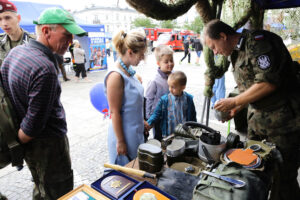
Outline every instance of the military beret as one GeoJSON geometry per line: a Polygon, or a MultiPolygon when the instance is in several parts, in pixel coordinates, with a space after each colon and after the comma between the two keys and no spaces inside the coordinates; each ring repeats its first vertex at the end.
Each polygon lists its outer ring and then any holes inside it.
{"type": "Polygon", "coordinates": [[[15,5],[11,2],[7,0],[0,0],[0,13],[7,11],[17,12],[17,9],[15,5]]]}

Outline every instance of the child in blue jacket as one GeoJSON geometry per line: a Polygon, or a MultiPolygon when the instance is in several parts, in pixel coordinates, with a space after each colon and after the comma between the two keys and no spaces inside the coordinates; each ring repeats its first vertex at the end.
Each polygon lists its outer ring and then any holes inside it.
{"type": "Polygon", "coordinates": [[[195,106],[193,100],[193,96],[184,91],[186,86],[187,78],[183,72],[179,71],[175,71],[169,75],[168,80],[168,84],[170,93],[162,96],[153,113],[147,121],[148,125],[152,128],[156,122],[159,122],[163,138],[173,133],[176,126],[180,123],[184,123],[187,121],[196,121],[196,113],[195,106]]]}
{"type": "MultiPolygon", "coordinates": [[[[146,98],[146,117],[148,120],[153,113],[161,97],[166,94],[169,93],[169,89],[167,81],[168,79],[169,74],[171,74],[174,66],[173,53],[174,53],[172,49],[168,46],[166,45],[160,45],[155,48],[155,56],[157,63],[158,66],[157,73],[154,79],[150,81],[146,90],[145,96],[146,98]]],[[[153,134],[155,139],[160,140],[161,140],[162,136],[162,135],[159,122],[157,120],[157,122],[153,128],[153,134]]]]}

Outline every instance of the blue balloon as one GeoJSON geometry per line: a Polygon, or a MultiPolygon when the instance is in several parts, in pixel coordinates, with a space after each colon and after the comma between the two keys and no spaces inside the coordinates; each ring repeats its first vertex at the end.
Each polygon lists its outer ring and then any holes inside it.
{"type": "Polygon", "coordinates": [[[109,107],[108,103],[107,98],[104,91],[104,83],[96,83],[98,84],[94,85],[90,91],[90,99],[92,104],[97,110],[103,114],[107,114],[108,113],[109,107]]]}

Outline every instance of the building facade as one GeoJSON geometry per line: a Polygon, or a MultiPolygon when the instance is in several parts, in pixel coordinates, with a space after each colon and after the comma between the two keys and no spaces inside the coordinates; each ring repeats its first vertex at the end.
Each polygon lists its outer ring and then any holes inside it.
{"type": "Polygon", "coordinates": [[[131,24],[136,18],[141,17],[145,17],[145,16],[132,9],[127,8],[113,7],[91,6],[93,7],[83,9],[83,10],[73,12],[74,17],[78,18],[81,22],[89,24],[103,24],[105,27],[105,31],[112,34],[121,29],[128,31],[132,29],[131,24]]]}

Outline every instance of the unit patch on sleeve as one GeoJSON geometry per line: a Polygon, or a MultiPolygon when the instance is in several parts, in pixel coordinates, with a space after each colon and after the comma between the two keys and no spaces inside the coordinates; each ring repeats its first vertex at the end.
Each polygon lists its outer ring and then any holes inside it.
{"type": "Polygon", "coordinates": [[[265,69],[266,69],[270,67],[270,61],[269,56],[265,55],[262,55],[258,57],[257,60],[257,65],[260,67],[258,68],[265,69]]]}

